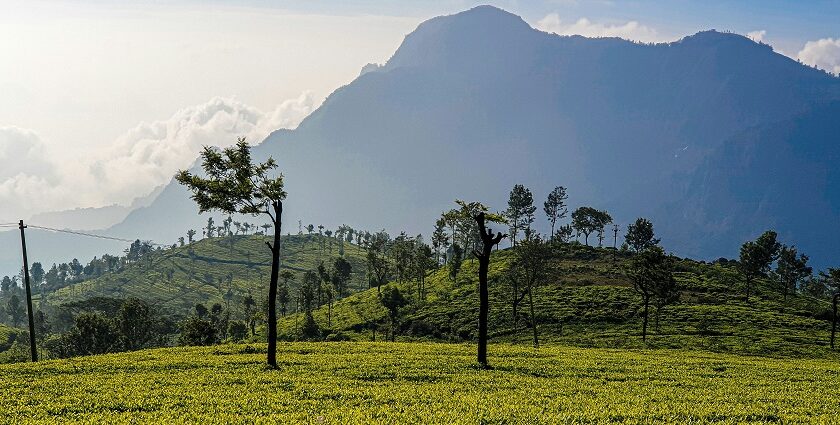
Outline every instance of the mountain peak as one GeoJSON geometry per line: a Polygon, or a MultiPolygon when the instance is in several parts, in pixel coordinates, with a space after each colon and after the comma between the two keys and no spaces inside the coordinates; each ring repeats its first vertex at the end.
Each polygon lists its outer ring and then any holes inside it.
{"type": "Polygon", "coordinates": [[[420,24],[412,33],[408,34],[400,47],[388,62],[387,67],[414,66],[428,64],[435,59],[448,62],[458,59],[463,54],[469,52],[472,58],[481,62],[482,55],[486,60],[516,49],[516,44],[537,33],[532,27],[519,16],[494,6],[482,5],[459,13],[432,18],[420,24]],[[484,51],[489,45],[493,51],[484,51]]]}

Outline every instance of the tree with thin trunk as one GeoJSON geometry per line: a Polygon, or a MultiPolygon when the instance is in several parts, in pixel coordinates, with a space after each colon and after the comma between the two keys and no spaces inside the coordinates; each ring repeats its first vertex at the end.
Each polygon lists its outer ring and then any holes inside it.
{"type": "Polygon", "coordinates": [[[530,311],[530,322],[533,334],[533,344],[535,348],[539,346],[539,338],[534,303],[534,293],[537,287],[548,278],[549,263],[551,252],[549,245],[537,235],[530,240],[520,243],[515,252],[513,262],[510,268],[511,278],[514,284],[513,314],[514,318],[514,334],[518,326],[518,306],[527,295],[530,311]]]}
{"type": "Polygon", "coordinates": [[[796,247],[782,246],[779,252],[775,273],[774,273],[780,286],[785,302],[789,292],[795,291],[801,281],[806,278],[812,275],[812,268],[806,264],[810,258],[804,254],[798,254],[796,247]]]}
{"type": "Polygon", "coordinates": [[[655,237],[653,224],[648,220],[642,217],[636,219],[634,223],[628,225],[626,234],[625,235],[625,242],[632,252],[638,253],[659,244],[660,240],[655,237]]]}
{"type": "Polygon", "coordinates": [[[746,291],[745,300],[749,301],[750,293],[754,280],[760,277],[766,277],[772,263],[776,260],[781,246],[777,239],[777,234],[773,231],[766,231],[754,241],[749,241],[743,244],[740,250],[739,270],[744,278],[746,291]]]}
{"type": "Polygon", "coordinates": [[[486,369],[490,368],[487,358],[487,348],[489,301],[488,278],[489,265],[493,247],[504,239],[507,235],[500,233],[493,234],[492,230],[486,227],[486,221],[499,222],[504,222],[503,218],[494,214],[488,214],[486,207],[476,202],[468,204],[462,201],[457,201],[463,210],[480,211],[473,218],[477,224],[481,241],[481,249],[474,249],[473,254],[478,260],[479,296],[480,300],[478,325],[479,335],[477,359],[482,368],[486,369]]]}
{"type": "Polygon", "coordinates": [[[530,227],[534,220],[534,213],[537,207],[533,205],[533,194],[529,189],[520,184],[516,184],[509,194],[508,208],[505,212],[505,214],[509,227],[511,237],[512,245],[516,247],[517,237],[520,230],[526,230],[526,238],[530,233],[530,227]]]}
{"type": "Polygon", "coordinates": [[[832,324],[830,341],[830,345],[833,350],[835,347],[835,337],[838,319],[837,313],[838,307],[838,301],[840,301],[840,268],[830,268],[820,274],[825,280],[830,294],[832,294],[832,324]]]}
{"type": "Polygon", "coordinates": [[[272,254],[272,261],[268,299],[268,343],[267,362],[270,367],[277,368],[276,353],[277,331],[276,307],[280,262],[280,243],[283,203],[287,195],[284,189],[282,173],[276,177],[270,177],[268,173],[278,166],[270,156],[265,163],[251,163],[251,147],[246,143],[244,138],[240,138],[235,146],[220,151],[206,146],[202,152],[203,168],[206,177],[195,175],[186,170],[180,171],[176,176],[176,180],[187,187],[192,193],[192,198],[197,204],[201,213],[213,210],[217,210],[230,214],[268,215],[274,227],[273,242],[265,242],[272,254]]]}
{"type": "Polygon", "coordinates": [[[676,284],[673,277],[671,261],[660,247],[653,246],[635,255],[629,266],[628,275],[634,286],[635,291],[642,297],[643,307],[643,316],[642,339],[646,341],[649,317],[649,308],[652,300],[659,294],[672,292],[668,288],[675,288],[676,284]]]}
{"type": "Polygon", "coordinates": [[[605,211],[601,211],[591,207],[585,206],[579,208],[572,213],[572,225],[575,230],[585,236],[585,243],[588,247],[588,237],[594,232],[602,231],[606,225],[612,222],[612,217],[605,211]]]}
{"type": "Polygon", "coordinates": [[[556,222],[561,218],[565,218],[568,212],[567,206],[565,202],[568,198],[565,187],[561,186],[557,186],[549,194],[546,201],[544,203],[544,207],[543,209],[551,226],[550,240],[554,240],[556,222]]]}
{"type": "Polygon", "coordinates": [[[401,309],[408,304],[408,300],[404,297],[397,287],[393,285],[389,285],[379,294],[379,298],[382,305],[388,310],[391,333],[391,341],[394,342],[396,333],[399,323],[401,309]]]}

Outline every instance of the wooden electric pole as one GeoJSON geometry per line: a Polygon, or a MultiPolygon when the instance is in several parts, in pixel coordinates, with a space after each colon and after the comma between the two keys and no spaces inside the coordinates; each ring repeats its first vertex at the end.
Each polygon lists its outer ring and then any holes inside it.
{"type": "Polygon", "coordinates": [[[617,249],[617,235],[619,231],[619,226],[616,224],[615,223],[613,228],[614,238],[614,249],[617,249]]]}
{"type": "Polygon", "coordinates": [[[20,220],[19,225],[21,237],[23,260],[23,267],[25,288],[28,314],[29,332],[31,359],[34,363],[38,361],[35,339],[34,318],[32,303],[31,289],[27,254],[24,229],[28,226],[25,226],[23,220],[20,220]]]}

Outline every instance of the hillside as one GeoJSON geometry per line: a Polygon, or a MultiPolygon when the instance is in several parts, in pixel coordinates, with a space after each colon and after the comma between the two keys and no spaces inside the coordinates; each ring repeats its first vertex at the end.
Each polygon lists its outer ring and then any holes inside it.
{"type": "MultiPolygon", "coordinates": [[[[405,40],[386,63],[336,90],[297,129],[277,131],[255,148],[255,158],[275,157],[284,175],[289,197],[285,206],[287,221],[319,222],[331,227],[346,222],[365,228],[428,234],[434,219],[456,199],[480,200],[493,209],[503,209],[513,184],[526,184],[540,201],[557,185],[568,187],[572,207],[589,205],[608,210],[620,225],[642,216],[653,219],[669,249],[685,257],[708,259],[736,256],[739,245],[771,227],[809,256],[818,268],[833,266],[840,242],[840,199],[834,138],[837,130],[831,103],[840,100],[840,79],[797,62],[743,36],[707,30],[671,43],[639,44],[619,39],[553,35],[533,29],[520,17],[487,5],[422,23],[405,40]]],[[[174,233],[197,225],[196,208],[183,188],[171,183],[149,207],[136,210],[108,232],[122,236],[146,235],[156,240],[173,240],[174,233]]],[[[546,222],[539,216],[536,230],[546,232],[546,222]]]]}
{"type": "MultiPolygon", "coordinates": [[[[780,356],[829,356],[830,303],[803,295],[792,296],[785,302],[777,289],[768,282],[762,282],[748,304],[744,299],[742,284],[734,265],[706,264],[688,260],[678,261],[676,279],[682,293],[679,302],[662,308],[659,330],[655,325],[655,309],[651,313],[651,329],[647,344],[641,342],[641,301],[623,271],[628,258],[619,255],[614,263],[611,251],[572,244],[553,248],[550,280],[535,291],[535,310],[541,341],[581,346],[608,347],[642,347],[681,348],[780,356]]],[[[399,339],[426,339],[455,341],[475,339],[478,303],[476,270],[477,262],[468,259],[459,275],[457,283],[453,283],[446,270],[439,270],[427,279],[427,299],[418,303],[414,282],[396,283],[413,301],[406,309],[399,339]]],[[[532,339],[526,303],[520,308],[519,332],[512,330],[510,286],[503,276],[513,256],[509,249],[493,253],[490,274],[490,326],[492,340],[529,344],[532,339]]],[[[332,327],[327,326],[327,306],[317,310],[314,315],[319,325],[333,332],[341,332],[359,340],[371,340],[371,325],[378,322],[381,333],[387,326],[386,311],[379,302],[375,288],[338,301],[332,308],[332,327]]],[[[302,321],[298,314],[281,321],[281,329],[294,336],[302,321]]]]}
{"type": "Polygon", "coordinates": [[[484,372],[475,367],[473,345],[418,343],[281,343],[278,348],[279,369],[268,371],[263,366],[264,346],[233,345],[216,347],[160,349],[0,367],[0,417],[12,423],[23,424],[63,421],[86,423],[322,423],[326,424],[371,423],[647,423],[658,422],[681,423],[828,423],[836,421],[835,391],[840,382],[840,371],[835,361],[770,359],[670,350],[623,350],[544,347],[537,350],[521,346],[490,344],[489,351],[494,370],[484,372]]]}
{"type": "MultiPolygon", "coordinates": [[[[96,297],[123,299],[133,297],[144,299],[164,312],[179,315],[191,314],[196,303],[210,305],[217,302],[223,304],[228,300],[234,309],[242,309],[242,298],[250,294],[258,302],[266,297],[271,263],[270,251],[265,247],[266,237],[258,235],[202,239],[186,246],[152,251],[122,270],[65,287],[46,295],[46,302],[54,306],[73,303],[96,297]]],[[[295,294],[302,272],[316,269],[322,259],[329,266],[332,260],[338,256],[339,244],[337,240],[317,235],[290,235],[282,238],[281,262],[282,270],[292,271],[296,277],[290,284],[291,292],[295,294]]],[[[364,282],[364,252],[351,243],[344,243],[345,257],[353,268],[349,288],[356,291],[364,282]]]]}

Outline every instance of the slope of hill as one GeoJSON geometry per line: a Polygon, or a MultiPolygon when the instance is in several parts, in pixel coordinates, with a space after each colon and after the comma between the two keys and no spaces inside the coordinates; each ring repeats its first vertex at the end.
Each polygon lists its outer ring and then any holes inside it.
{"type": "MultiPolygon", "coordinates": [[[[831,190],[808,191],[807,206],[791,217],[784,205],[801,204],[801,197],[788,198],[788,191],[778,192],[779,202],[767,202],[763,188],[745,187],[749,194],[737,203],[716,203],[739,178],[779,185],[792,180],[799,187],[840,187],[836,174],[794,172],[803,169],[832,169],[833,157],[815,155],[771,175],[762,174],[767,161],[743,161],[731,147],[754,145],[756,150],[783,159],[778,143],[748,142],[744,132],[796,119],[819,146],[808,146],[813,153],[831,150],[831,115],[818,112],[830,102],[840,100],[840,79],[776,53],[768,46],[735,34],[705,31],[668,44],[645,45],[614,38],[565,37],[536,31],[517,16],[492,7],[480,7],[427,21],[409,35],[387,63],[337,90],[295,130],[277,131],[254,150],[257,157],[274,156],[285,176],[288,190],[287,219],[336,225],[346,221],[363,228],[405,229],[411,234],[428,233],[434,218],[457,198],[480,200],[496,209],[503,209],[511,186],[525,183],[540,200],[556,185],[568,186],[572,206],[591,204],[610,211],[618,223],[627,223],[639,216],[651,217],[660,227],[664,243],[677,253],[695,258],[734,257],[740,244],[772,226],[808,254],[820,268],[832,264],[840,243],[838,195],[831,190]],[[734,164],[722,172],[713,164],[734,164]],[[724,220],[716,219],[721,212],[734,215],[724,220]],[[811,238],[814,232],[825,232],[825,237],[811,238]]],[[[112,231],[129,236],[148,231],[152,239],[171,240],[172,231],[192,227],[195,209],[183,188],[171,184],[150,207],[136,211],[112,231]]],[[[780,146],[805,146],[802,138],[785,138],[780,146]]]]}
{"type": "Polygon", "coordinates": [[[829,360],[772,359],[669,350],[625,350],[542,347],[538,350],[521,346],[490,344],[489,353],[494,370],[484,371],[474,366],[474,347],[460,344],[403,343],[280,343],[277,371],[264,368],[264,345],[250,346],[236,345],[202,348],[171,348],[43,362],[36,364],[0,365],[0,418],[16,424],[55,422],[101,423],[271,423],[378,424],[407,423],[495,424],[518,423],[830,423],[836,421],[837,405],[835,396],[840,380],[837,363],[829,360]]]}
{"type": "MultiPolygon", "coordinates": [[[[768,282],[760,284],[756,295],[745,302],[741,281],[733,266],[703,264],[689,260],[679,260],[676,278],[681,290],[681,300],[662,309],[657,328],[654,308],[651,313],[651,325],[647,345],[641,342],[641,300],[622,271],[628,259],[620,256],[614,261],[611,253],[606,250],[571,245],[553,248],[551,279],[535,291],[535,312],[541,341],[584,346],[609,347],[650,347],[704,349],[714,351],[783,356],[829,356],[830,303],[803,295],[793,296],[784,301],[779,291],[768,282]]],[[[446,269],[439,270],[427,279],[427,298],[419,303],[414,283],[396,283],[414,302],[406,309],[400,332],[402,339],[426,339],[453,341],[472,340],[476,337],[476,324],[478,307],[476,261],[470,260],[465,262],[456,284],[449,277],[446,269]]],[[[332,306],[330,327],[326,305],[313,313],[319,325],[333,332],[341,332],[360,340],[371,340],[373,323],[378,325],[380,334],[387,329],[387,312],[378,299],[376,288],[346,297],[332,306]]],[[[518,333],[513,331],[511,286],[504,276],[513,254],[506,250],[495,253],[490,272],[490,295],[491,305],[489,323],[492,340],[529,344],[532,338],[527,303],[521,305],[518,333]]],[[[281,321],[281,327],[287,335],[295,335],[302,321],[298,314],[281,321]]]]}
{"type": "MultiPolygon", "coordinates": [[[[211,304],[229,302],[235,310],[242,309],[242,299],[250,293],[257,302],[266,297],[271,261],[270,254],[265,245],[266,237],[258,235],[241,236],[203,239],[186,246],[156,251],[146,254],[138,261],[130,264],[123,270],[62,288],[46,295],[46,302],[52,305],[68,304],[96,297],[121,298],[137,297],[146,300],[166,313],[182,315],[191,313],[196,303],[211,304]]],[[[282,269],[292,271],[297,277],[289,284],[294,294],[302,272],[316,269],[322,259],[328,267],[338,255],[339,241],[317,235],[290,235],[282,239],[281,261],[282,269]]],[[[356,290],[364,281],[364,255],[361,249],[349,243],[344,243],[344,256],[353,267],[350,288],[356,290]]]]}

